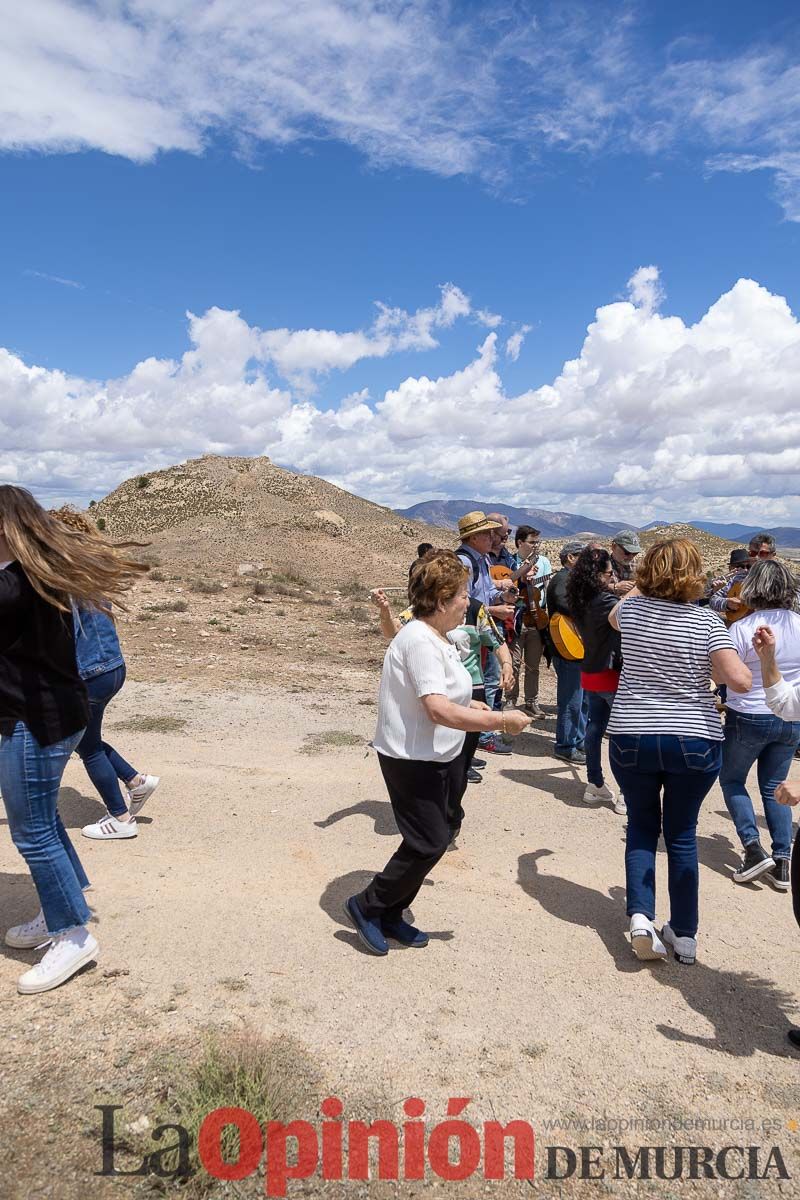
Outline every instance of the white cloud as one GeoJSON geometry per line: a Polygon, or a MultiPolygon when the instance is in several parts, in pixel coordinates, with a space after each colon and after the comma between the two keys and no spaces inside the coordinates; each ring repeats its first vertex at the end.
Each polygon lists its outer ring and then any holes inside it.
{"type": "MultiPolygon", "coordinates": [[[[628,285],[632,299],[599,307],[579,352],[550,384],[515,395],[507,393],[500,374],[497,333],[489,333],[470,362],[447,376],[403,378],[373,400],[365,389],[349,392],[338,406],[325,408],[269,381],[276,359],[265,347],[265,335],[237,313],[214,308],[189,320],[190,347],[179,361],[145,359],[126,377],[99,383],[27,364],[7,350],[0,350],[0,477],[28,484],[49,494],[98,494],[130,475],[202,453],[268,454],[280,463],[317,474],[380,502],[404,505],[432,495],[501,494],[516,500],[643,522],[666,515],[800,523],[800,383],[800,326],[784,299],[742,278],[693,325],[654,310],[661,286],[655,267],[635,272],[628,285]]],[[[440,306],[387,321],[400,349],[404,338],[455,320],[465,307],[453,286],[440,306]]],[[[318,354],[312,363],[336,364],[318,354]]]]}
{"type": "Polygon", "coordinates": [[[255,331],[257,339],[254,355],[265,362],[271,362],[282,376],[304,391],[310,390],[312,376],[335,370],[346,370],[363,358],[381,358],[398,351],[416,351],[433,349],[439,344],[433,331],[450,328],[458,318],[470,315],[471,305],[467,296],[455,285],[449,283],[442,286],[440,303],[433,307],[422,308],[413,313],[377,302],[378,315],[368,330],[341,333],[329,330],[308,329],[304,330],[273,329],[262,333],[255,331]]]}
{"type": "Polygon", "coordinates": [[[216,136],[225,135],[246,158],[263,143],[284,146],[299,139],[336,138],[356,148],[376,165],[407,164],[442,175],[475,174],[495,185],[513,187],[514,171],[531,166],[544,150],[589,154],[641,151],[654,156],[689,147],[714,169],[773,172],[778,200],[791,220],[800,220],[800,170],[796,148],[800,131],[800,71],[777,40],[732,57],[703,57],[689,39],[660,45],[637,5],[577,4],[454,6],[428,0],[130,0],[37,0],[37,4],[6,4],[0,58],[0,149],[51,151],[96,149],[146,163],[165,150],[201,153],[216,136]]]}
{"type": "Polygon", "coordinates": [[[505,346],[505,352],[507,357],[513,361],[517,361],[527,333],[531,331],[532,326],[525,324],[517,331],[508,337],[505,346]]]}
{"type": "Polygon", "coordinates": [[[23,272],[27,276],[39,279],[75,289],[84,290],[84,284],[67,278],[30,269],[23,272]]]}

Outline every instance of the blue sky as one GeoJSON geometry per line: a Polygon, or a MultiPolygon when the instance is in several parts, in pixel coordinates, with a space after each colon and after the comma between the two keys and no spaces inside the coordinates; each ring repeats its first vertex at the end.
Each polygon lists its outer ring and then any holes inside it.
{"type": "Polygon", "coordinates": [[[0,228],[4,229],[0,304],[0,474],[54,498],[100,496],[128,475],[203,452],[262,453],[388,504],[473,493],[641,521],[663,516],[800,522],[800,462],[797,445],[800,281],[800,77],[796,7],[788,4],[518,4],[510,6],[301,2],[288,11],[274,0],[220,6],[188,0],[123,5],[46,0],[47,22],[15,14],[0,62],[0,228]],[[377,327],[376,301],[394,310],[387,326],[377,327]]]}

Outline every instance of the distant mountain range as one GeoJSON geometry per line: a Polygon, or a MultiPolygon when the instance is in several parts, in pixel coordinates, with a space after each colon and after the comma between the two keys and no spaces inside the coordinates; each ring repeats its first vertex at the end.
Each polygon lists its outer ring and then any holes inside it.
{"type": "MultiPolygon", "coordinates": [[[[500,502],[461,499],[424,501],[405,509],[395,510],[402,516],[446,528],[456,529],[459,518],[469,511],[479,510],[485,512],[499,511],[507,515],[513,527],[527,523],[541,530],[543,537],[551,539],[584,533],[592,533],[610,537],[621,529],[633,529],[640,528],[626,521],[612,522],[602,521],[583,515],[536,508],[523,508],[500,502]]],[[[724,539],[745,544],[754,533],[764,531],[762,526],[739,523],[723,523],[698,520],[690,520],[683,523],[724,539]]],[[[800,547],[800,529],[793,527],[776,527],[765,530],[775,537],[779,547],[800,547]]],[[[651,530],[674,522],[659,519],[641,528],[651,530]]]]}
{"type": "Polygon", "coordinates": [[[476,500],[432,500],[419,503],[409,508],[396,510],[401,516],[456,530],[459,518],[471,511],[500,512],[508,516],[511,525],[529,524],[539,529],[545,538],[555,538],[581,532],[611,536],[623,528],[636,528],[629,522],[613,524],[581,515],[535,508],[521,508],[500,502],[488,502],[476,500]]]}

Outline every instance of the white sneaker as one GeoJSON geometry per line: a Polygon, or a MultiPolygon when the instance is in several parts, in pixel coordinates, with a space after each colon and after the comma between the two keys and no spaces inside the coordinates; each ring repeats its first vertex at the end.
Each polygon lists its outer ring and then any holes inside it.
{"type": "Polygon", "coordinates": [[[657,934],[654,924],[643,914],[638,913],[631,916],[630,925],[630,932],[631,944],[634,954],[641,960],[667,960],[667,949],[657,934]]]}
{"type": "Polygon", "coordinates": [[[98,822],[82,827],[82,834],[88,838],[98,840],[108,840],[133,838],[137,836],[137,824],[134,818],[127,822],[120,821],[111,815],[107,815],[98,822]]]}
{"type": "Polygon", "coordinates": [[[622,796],[618,796],[612,793],[611,807],[616,815],[625,816],[627,815],[627,809],[625,801],[622,796]]]}
{"type": "Polygon", "coordinates": [[[143,777],[144,782],[133,788],[128,788],[130,813],[134,817],[139,813],[147,800],[153,793],[157,787],[161,777],[146,775],[143,777]]]}
{"type": "Polygon", "coordinates": [[[662,928],[661,933],[664,942],[671,946],[676,960],[685,965],[694,965],[696,958],[697,942],[695,937],[677,937],[667,922],[662,928]]]}
{"type": "Polygon", "coordinates": [[[588,804],[596,804],[610,801],[614,799],[614,793],[604,784],[599,786],[591,783],[587,783],[583,796],[584,802],[588,804]]]}
{"type": "Polygon", "coordinates": [[[8,929],[5,935],[5,944],[11,947],[24,949],[38,947],[50,941],[51,937],[47,930],[43,913],[41,908],[36,917],[28,922],[8,929]]]}
{"type": "Polygon", "coordinates": [[[32,994],[49,990],[62,984],[91,960],[98,956],[98,942],[83,926],[56,936],[40,962],[21,976],[18,981],[18,992],[24,994],[32,994]]]}

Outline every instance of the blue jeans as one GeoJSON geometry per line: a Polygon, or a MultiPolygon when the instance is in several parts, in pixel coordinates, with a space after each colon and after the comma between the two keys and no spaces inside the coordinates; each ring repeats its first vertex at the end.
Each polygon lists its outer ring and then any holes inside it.
{"type": "Polygon", "coordinates": [[[598,787],[602,787],[604,783],[601,754],[602,742],[610,716],[615,693],[606,692],[585,691],[588,703],[588,720],[586,728],[585,747],[588,782],[598,787]]]}
{"type": "Polygon", "coordinates": [[[55,935],[89,922],[90,912],[82,895],[89,882],[58,813],[57,804],[60,783],[67,761],[80,740],[83,731],[47,747],[42,747],[23,723],[18,722],[12,735],[0,737],[0,788],[5,806],[12,840],[29,867],[40,900],[48,933],[55,935]]]}
{"type": "Polygon", "coordinates": [[[557,677],[557,717],[555,737],[555,750],[568,750],[582,747],[586,733],[587,709],[586,695],[581,686],[581,663],[577,661],[569,661],[554,654],[552,661],[557,677]]]}
{"type": "Polygon", "coordinates": [[[792,809],[776,802],[774,796],[777,785],[786,779],[800,738],[800,722],[786,722],[771,714],[743,714],[728,708],[725,724],[725,736],[720,783],[726,803],[743,846],[760,839],[752,802],[746,786],[747,776],[753,764],[757,762],[757,778],[771,840],[773,857],[789,858],[791,853],[792,825],[792,809]]]}
{"type": "Polygon", "coordinates": [[[501,698],[500,680],[501,672],[499,660],[494,653],[490,651],[484,669],[484,679],[486,702],[490,709],[499,709],[501,698]]]}
{"type": "Polygon", "coordinates": [[[137,775],[137,770],[128,763],[108,744],[102,740],[102,725],[105,709],[124,684],[126,671],[124,665],[85,681],[89,699],[90,711],[89,723],[77,748],[77,753],[81,758],[91,781],[111,814],[117,818],[128,812],[118,780],[129,781],[137,775]]]}
{"type": "Polygon", "coordinates": [[[652,921],[655,916],[656,850],[662,826],[662,790],[663,794],[663,828],[668,860],[668,883],[670,903],[670,924],[677,937],[695,937],[698,925],[698,885],[699,881],[696,830],[700,806],[719,774],[723,743],[702,737],[652,734],[624,735],[611,735],[609,753],[611,766],[626,803],[628,820],[625,859],[628,916],[641,912],[652,921]]]}

